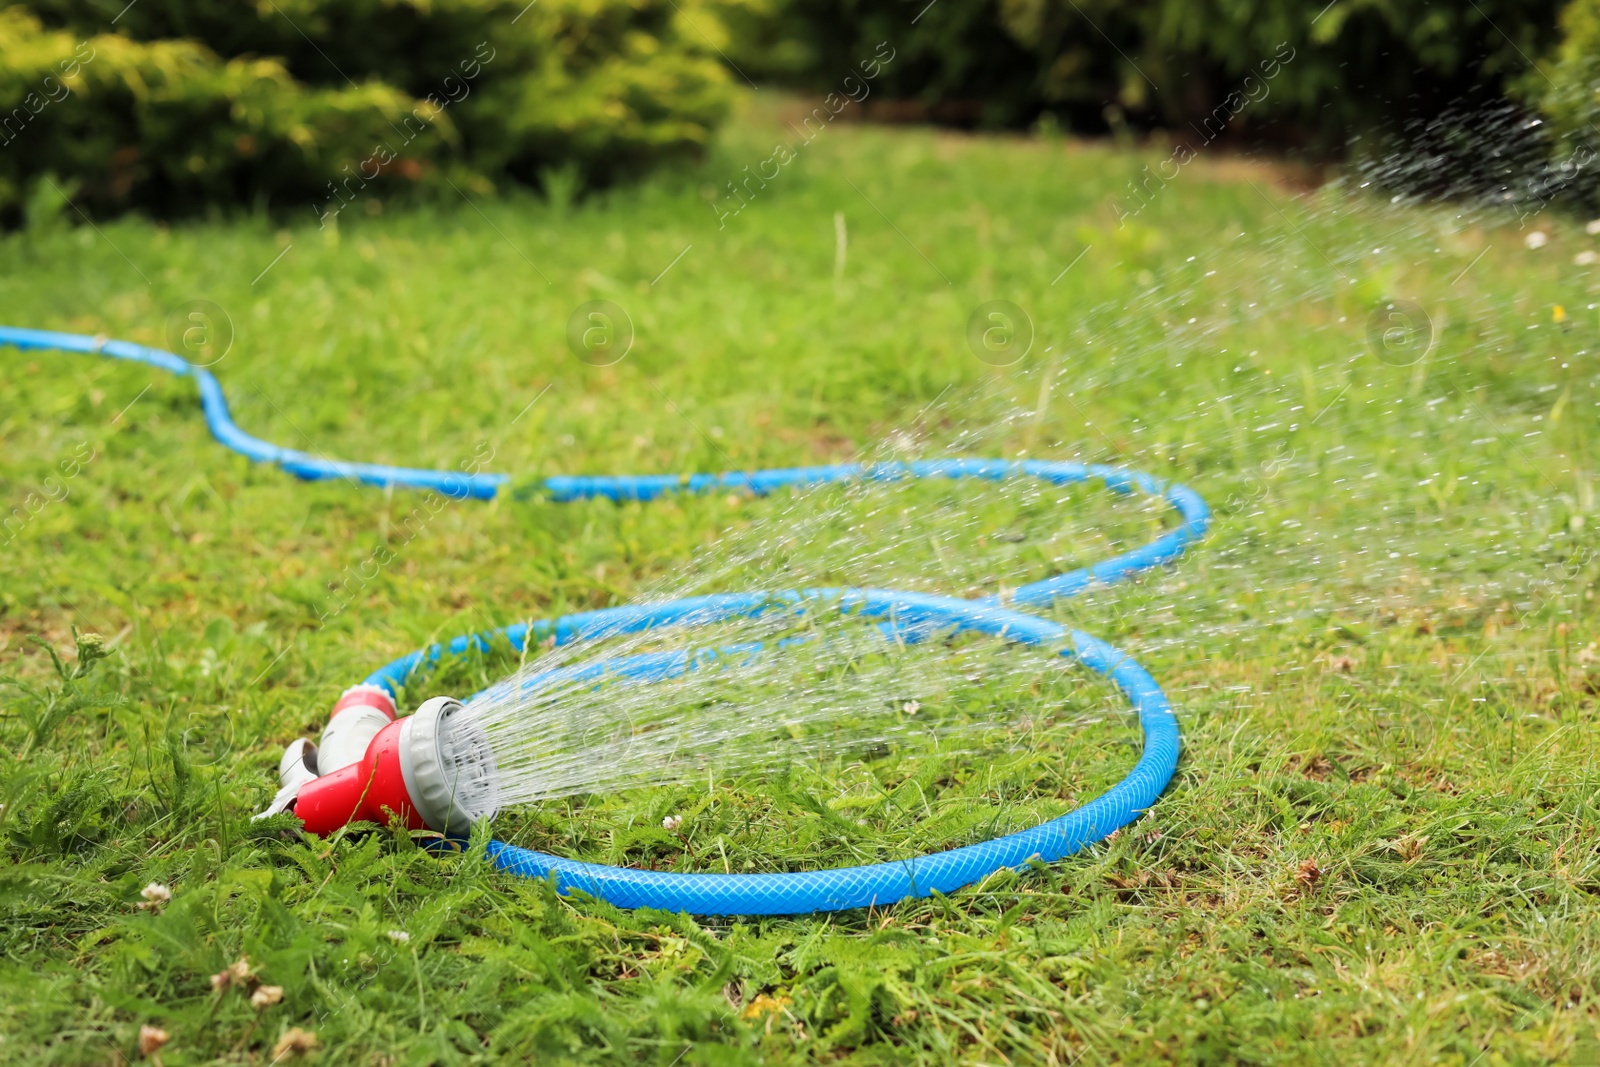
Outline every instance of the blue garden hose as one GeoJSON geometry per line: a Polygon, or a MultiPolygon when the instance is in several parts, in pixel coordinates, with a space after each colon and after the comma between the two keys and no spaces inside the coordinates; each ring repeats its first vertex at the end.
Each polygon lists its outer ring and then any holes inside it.
{"type": "MultiPolygon", "coordinates": [[[[969,846],[888,863],[799,873],[722,875],[647,871],[578,862],[490,840],[487,854],[499,868],[521,876],[552,879],[562,892],[579,890],[622,907],[651,907],[697,914],[789,914],[886,904],[968,886],[1000,870],[1065,857],[1134,820],[1155,802],[1174,773],[1181,745],[1176,720],[1158,683],[1132,658],[1093,636],[1011,609],[997,597],[971,600],[894,590],[838,589],[718,594],[598,610],[462,636],[401,657],[365,679],[391,693],[444,655],[489,648],[491,637],[505,637],[519,652],[530,639],[560,644],[671,625],[695,625],[767,612],[775,602],[803,607],[825,603],[854,616],[878,620],[903,639],[917,640],[935,631],[971,631],[1055,651],[1111,679],[1137,712],[1144,735],[1143,754],[1126,778],[1081,808],[1030,829],[969,846]]],[[[785,486],[927,477],[1002,479],[1023,476],[1058,485],[1096,479],[1122,494],[1136,489],[1161,496],[1179,513],[1182,523],[1146,545],[1087,567],[1023,586],[1004,598],[1012,606],[1040,606],[1175,560],[1207,531],[1210,509],[1195,491],[1132,469],[1070,462],[946,459],[907,463],[849,464],[683,476],[549,477],[542,487],[557,502],[583,499],[646,500],[676,490],[744,489],[759,496],[785,486]]],[[[196,379],[207,424],[216,440],[255,461],[273,463],[306,480],[347,479],[382,487],[427,488],[453,498],[491,499],[512,481],[507,475],[429,470],[325,459],[253,438],[233,422],[220,384],[211,372],[169,352],[119,340],[0,326],[0,343],[23,349],[55,349],[138,362],[196,379]]],[[[684,653],[634,656],[627,672],[640,677],[664,677],[674,669],[661,656],[683,661],[684,653]]]]}

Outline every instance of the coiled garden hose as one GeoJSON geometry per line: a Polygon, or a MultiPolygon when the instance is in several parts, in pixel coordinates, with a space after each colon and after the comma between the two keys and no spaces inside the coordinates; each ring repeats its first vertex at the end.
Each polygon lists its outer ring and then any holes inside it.
{"type": "MultiPolygon", "coordinates": [[[[314,767],[307,742],[291,746],[280,769],[286,786],[279,806],[293,805],[308,827],[331,812],[330,826],[377,810],[415,826],[461,832],[450,795],[437,784],[437,736],[458,702],[438,697],[407,718],[394,722],[394,693],[445,655],[489,648],[490,638],[503,637],[519,652],[530,641],[562,644],[673,625],[698,625],[770,611],[775,603],[874,619],[902,640],[918,640],[932,632],[970,631],[1053,650],[1111,679],[1139,715],[1144,737],[1142,756],[1125,778],[1083,807],[1027,830],[962,848],[866,866],[781,874],[699,874],[647,871],[575,861],[490,840],[487,854],[499,868],[521,876],[552,879],[560,892],[581,891],[625,908],[649,907],[707,915],[786,914],[854,908],[953,891],[1006,868],[1060,859],[1128,824],[1156,802],[1175,770],[1181,744],[1175,717],[1158,683],[1131,657],[1093,636],[1013,609],[1040,606],[1175,560],[1206,532],[1211,512],[1197,492],[1140,471],[1092,463],[957,459],[867,465],[847,464],[682,476],[548,477],[541,486],[553,500],[648,500],[667,492],[741,489],[761,496],[779,488],[869,479],[1033,477],[1056,486],[1096,479],[1115,492],[1159,494],[1177,511],[1182,523],[1146,545],[1083,568],[1020,587],[1006,597],[969,600],[896,590],[826,589],[729,593],[615,607],[466,635],[405,655],[375,672],[341,698],[331,726],[359,719],[365,754],[344,735],[335,746],[324,733],[324,758],[339,750],[341,767],[314,767]]],[[[0,327],[0,345],[91,354],[146,364],[196,380],[207,425],[217,441],[252,460],[275,464],[304,480],[347,479],[374,486],[428,488],[451,498],[492,499],[512,481],[504,474],[464,473],[331,460],[265,442],[242,431],[233,420],[216,376],[168,351],[101,337],[0,327]]],[[[609,670],[647,680],[668,676],[676,669],[657,653],[569,668],[609,670]]]]}

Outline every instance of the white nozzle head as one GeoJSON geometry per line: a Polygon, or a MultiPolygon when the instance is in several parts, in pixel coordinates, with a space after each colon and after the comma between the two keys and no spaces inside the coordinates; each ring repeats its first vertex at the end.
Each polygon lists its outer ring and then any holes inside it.
{"type": "Polygon", "coordinates": [[[492,818],[500,808],[496,764],[483,727],[465,715],[462,703],[452,697],[436,697],[426,702],[412,715],[404,719],[399,744],[401,769],[405,787],[417,812],[431,829],[446,833],[464,835],[478,818],[492,818]]]}

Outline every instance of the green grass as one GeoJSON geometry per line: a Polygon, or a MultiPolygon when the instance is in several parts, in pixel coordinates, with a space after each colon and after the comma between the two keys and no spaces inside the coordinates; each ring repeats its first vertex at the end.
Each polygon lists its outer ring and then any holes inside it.
{"type": "MultiPolygon", "coordinates": [[[[906,431],[917,449],[1118,461],[1189,482],[1219,511],[1212,537],[1169,571],[1057,606],[1053,615],[1134,651],[1180,705],[1186,752],[1172,787],[1144,822],[1075,858],[936,899],[825,917],[734,921],[621,911],[497,874],[473,857],[438,859],[392,831],[304,841],[253,825],[283,743],[318,728],[338,690],[429,639],[673,590],[769,586],[783,574],[978,595],[1037,579],[1159,528],[1160,511],[1086,490],[1047,500],[1019,488],[907,487],[764,502],[714,495],[624,506],[508,499],[429,508],[421,495],[298,481],[225,452],[208,438],[189,383],[138,367],[54,353],[0,353],[0,498],[15,519],[0,546],[0,648],[23,689],[2,690],[0,1061],[101,1063],[134,1058],[141,1024],[168,1031],[163,1063],[268,1062],[289,1027],[313,1031],[327,1063],[626,1061],[1457,1063],[1597,1062],[1600,1024],[1595,451],[1600,330],[1581,221],[1535,217],[1551,243],[1531,250],[1513,221],[1465,206],[1405,207],[1344,187],[1297,194],[1268,168],[1201,158],[1122,227],[1109,203],[1147,158],[1080,144],[833,125],[721,229],[706,197],[773,152],[789,104],[759,99],[702,165],[563,209],[517,199],[403,213],[347,208],[338,234],[250,219],[168,229],[137,220],[13,235],[0,244],[0,321],[163,343],[171,309],[202,298],[227,309],[236,339],[214,369],[252,434],[333,456],[452,468],[479,456],[520,475],[718,469],[842,460],[906,431]],[[573,308],[599,298],[626,308],[637,336],[625,360],[600,369],[573,358],[564,339],[573,308]],[[967,348],[968,316],[990,298],[1026,307],[1038,338],[1016,366],[993,369],[967,348]],[[1417,300],[1431,316],[1431,343],[1375,357],[1368,317],[1390,297],[1417,300]],[[84,678],[59,679],[35,636],[71,659],[72,629],[103,633],[114,653],[84,678]],[[261,1009],[209,978],[243,955],[284,999],[261,1009]],[[173,887],[164,908],[137,907],[150,881],[173,887]],[[848,251],[837,269],[835,212],[845,218],[848,251]]],[[[795,869],[960,842],[1082,802],[1132,760],[1112,693],[1085,683],[1060,694],[1064,713],[1104,717],[967,759],[899,753],[547,805],[496,827],[514,840],[589,858],[696,870],[795,869]],[[655,830],[668,812],[686,817],[681,837],[655,830]]],[[[449,665],[427,690],[467,690],[513,665],[506,650],[449,665]]],[[[995,695],[1027,715],[1028,694],[995,695]]]]}

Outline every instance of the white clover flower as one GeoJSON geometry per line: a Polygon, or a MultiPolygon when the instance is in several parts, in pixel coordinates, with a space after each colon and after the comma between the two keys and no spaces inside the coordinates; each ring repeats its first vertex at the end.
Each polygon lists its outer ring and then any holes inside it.
{"type": "Polygon", "coordinates": [[[409,943],[410,937],[407,931],[397,929],[388,931],[386,936],[393,942],[398,945],[403,945],[409,943]]]}
{"type": "Polygon", "coordinates": [[[142,908],[157,908],[169,902],[172,896],[170,888],[166,885],[155,882],[151,882],[141,890],[140,894],[145,903],[138,905],[142,908]]]}
{"type": "Polygon", "coordinates": [[[1586,232],[1591,235],[1600,235],[1600,219],[1595,219],[1587,223],[1585,227],[1586,232]]]}
{"type": "Polygon", "coordinates": [[[242,956],[238,960],[220,972],[211,976],[210,982],[214,990],[221,993],[232,987],[252,987],[257,981],[254,970],[249,963],[248,957],[242,956]]]}
{"type": "Polygon", "coordinates": [[[663,828],[670,832],[677,832],[682,825],[683,821],[682,816],[672,815],[668,815],[662,821],[663,828]]]}
{"type": "Polygon", "coordinates": [[[251,1004],[259,1010],[278,1003],[283,999],[284,991],[281,986],[267,985],[262,985],[255,990],[251,997],[251,1004]]]}
{"type": "Polygon", "coordinates": [[[1527,248],[1536,250],[1545,246],[1548,242],[1548,236],[1544,231],[1536,230],[1529,233],[1525,238],[1525,244],[1527,248]]]}
{"type": "Polygon", "coordinates": [[[1574,262],[1576,265],[1585,266],[1593,265],[1600,261],[1600,255],[1592,250],[1585,250],[1575,255],[1574,262]]]}
{"type": "Polygon", "coordinates": [[[164,1029],[144,1023],[140,1028],[138,1038],[138,1048],[141,1055],[149,1057],[170,1041],[170,1036],[164,1029]]]}

